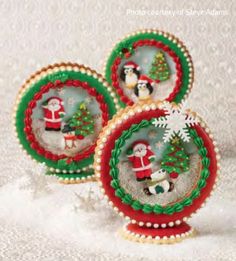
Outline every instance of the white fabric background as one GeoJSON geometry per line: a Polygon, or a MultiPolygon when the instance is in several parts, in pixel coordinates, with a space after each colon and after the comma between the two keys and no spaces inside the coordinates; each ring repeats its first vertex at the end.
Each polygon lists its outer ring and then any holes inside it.
{"type": "MultiPolygon", "coordinates": [[[[234,208],[235,203],[236,141],[235,129],[236,125],[236,98],[235,55],[236,51],[235,18],[236,4],[229,0],[219,1],[204,0],[198,1],[155,1],[151,0],[141,1],[118,1],[112,0],[108,1],[84,0],[79,1],[65,0],[32,1],[20,0],[0,0],[0,50],[1,54],[0,67],[0,93],[1,109],[0,120],[1,124],[0,131],[1,138],[0,159],[1,166],[0,187],[0,225],[0,260],[85,260],[111,260],[113,257],[120,261],[126,250],[126,260],[137,260],[143,256],[148,256],[145,261],[155,256],[155,260],[174,260],[204,260],[232,260],[236,258],[235,245],[235,212],[234,208]],[[43,66],[62,61],[80,62],[102,71],[104,61],[112,45],[120,38],[138,28],[157,28],[171,32],[183,40],[189,50],[194,62],[195,72],[195,80],[193,89],[189,99],[189,106],[201,114],[212,129],[222,154],[222,171],[220,185],[209,205],[192,220],[202,233],[198,238],[172,247],[158,246],[142,246],[125,242],[120,239],[113,241],[113,237],[116,230],[122,222],[115,223],[102,232],[97,231],[98,235],[107,239],[116,251],[110,251],[106,243],[98,245],[99,250],[93,247],[85,251],[80,243],[81,237],[76,238],[76,247],[70,244],[67,237],[55,237],[41,230],[37,222],[27,226],[26,222],[22,222],[22,215],[29,217],[33,212],[23,212],[18,216],[14,211],[14,202],[16,195],[12,184],[25,174],[25,166],[33,166],[32,162],[21,151],[14,137],[11,122],[12,109],[17,91],[26,78],[32,73],[43,66]],[[134,10],[205,10],[225,10],[229,14],[214,16],[207,14],[199,16],[178,15],[174,16],[166,15],[153,16],[127,15],[127,9],[134,10]]],[[[54,194],[61,193],[62,197],[70,199],[75,191],[87,190],[90,185],[86,184],[67,189],[56,186],[54,194]]],[[[97,212],[95,220],[106,217],[97,212]]],[[[69,231],[77,231],[72,221],[69,231]]],[[[60,207],[53,209],[56,215],[61,211],[60,207]]],[[[91,228],[87,227],[88,233],[93,241],[91,228]]],[[[57,221],[63,226],[63,219],[57,221]]],[[[20,212],[20,205],[15,208],[20,212]]],[[[47,205],[46,199],[43,204],[47,205]]],[[[25,205],[23,200],[20,204],[25,205]]]]}

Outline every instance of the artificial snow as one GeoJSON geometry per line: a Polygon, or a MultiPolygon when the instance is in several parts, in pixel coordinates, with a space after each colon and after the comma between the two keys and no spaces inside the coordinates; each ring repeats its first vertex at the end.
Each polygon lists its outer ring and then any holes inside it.
{"type": "Polygon", "coordinates": [[[119,255],[132,256],[134,260],[142,257],[146,260],[190,260],[189,256],[191,255],[191,259],[200,260],[211,260],[215,256],[219,256],[222,250],[222,245],[224,245],[224,251],[233,251],[233,240],[235,243],[235,220],[236,216],[233,203],[225,201],[221,203],[216,198],[212,198],[207,206],[194,216],[190,223],[195,228],[199,231],[199,235],[195,238],[183,240],[183,242],[172,245],[156,245],[135,243],[125,240],[118,235],[118,231],[125,224],[125,220],[117,215],[102,198],[97,183],[89,183],[73,185],[63,185],[58,183],[55,179],[48,177],[47,187],[50,187],[50,193],[45,193],[36,199],[28,189],[22,189],[22,183],[24,183],[25,176],[5,185],[0,188],[0,199],[1,205],[0,218],[31,230],[33,235],[37,230],[53,241],[60,240],[74,248],[84,248],[96,252],[104,251],[115,256],[119,255]]]}

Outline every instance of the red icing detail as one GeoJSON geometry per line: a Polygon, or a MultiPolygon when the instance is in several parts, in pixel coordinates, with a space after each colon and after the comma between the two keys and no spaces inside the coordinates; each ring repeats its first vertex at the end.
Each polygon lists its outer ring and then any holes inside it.
{"type": "MultiPolygon", "coordinates": [[[[50,152],[45,150],[44,148],[40,146],[33,132],[32,127],[32,121],[31,117],[32,117],[33,110],[39,100],[42,98],[43,94],[47,93],[50,88],[60,88],[68,86],[72,86],[85,89],[91,96],[95,97],[99,105],[102,112],[102,126],[106,125],[109,118],[108,112],[108,108],[106,104],[102,95],[97,92],[95,88],[91,87],[87,82],[82,82],[78,80],[68,80],[63,83],[59,81],[55,81],[55,85],[51,82],[41,87],[39,92],[35,94],[33,99],[28,103],[28,107],[25,111],[25,115],[24,124],[25,124],[24,131],[26,135],[26,139],[29,141],[32,148],[37,151],[38,154],[42,155],[46,158],[56,161],[68,157],[64,154],[60,155],[56,155],[50,152]]],[[[93,154],[95,149],[95,145],[93,144],[85,151],[71,158],[71,161],[78,161],[86,158],[93,154]]]]}
{"type": "MultiPolygon", "coordinates": [[[[147,39],[143,40],[140,40],[133,43],[133,48],[136,49],[139,47],[144,46],[154,46],[161,49],[170,55],[174,62],[175,62],[176,72],[176,79],[175,86],[173,89],[172,93],[168,96],[166,100],[169,101],[173,101],[179,92],[181,88],[182,82],[182,66],[179,58],[174,51],[173,51],[167,46],[161,42],[157,41],[153,39],[147,39]]],[[[116,87],[117,92],[120,97],[121,101],[127,105],[133,105],[134,103],[133,101],[128,98],[125,94],[123,90],[120,86],[118,80],[118,68],[122,60],[119,56],[114,61],[111,67],[111,72],[112,87],[113,85],[115,89],[116,87]]]]}
{"type": "Polygon", "coordinates": [[[165,236],[169,237],[172,235],[176,235],[188,232],[191,228],[187,223],[183,222],[180,225],[172,227],[160,228],[147,227],[143,226],[142,227],[137,225],[138,224],[133,224],[129,223],[126,228],[127,228],[128,231],[147,236],[152,236],[153,238],[157,236],[158,236],[161,238],[163,238],[165,236]]]}
{"type": "Polygon", "coordinates": [[[74,137],[80,140],[83,140],[84,138],[84,136],[80,135],[76,135],[78,136],[74,137]]]}
{"type": "Polygon", "coordinates": [[[175,179],[179,176],[179,174],[175,172],[173,172],[169,174],[170,178],[175,179]]]}
{"type": "Polygon", "coordinates": [[[56,80],[55,83],[57,85],[61,84],[61,81],[60,80],[56,80]]]}
{"type": "Polygon", "coordinates": [[[201,190],[201,194],[198,198],[194,199],[193,203],[189,206],[184,207],[183,211],[175,213],[171,215],[163,214],[157,214],[153,213],[147,214],[140,210],[136,211],[129,205],[124,204],[119,197],[115,196],[115,191],[113,187],[111,187],[110,183],[112,179],[109,174],[110,170],[110,167],[107,160],[111,158],[111,152],[114,148],[115,142],[121,135],[124,130],[128,130],[133,124],[138,124],[144,119],[149,120],[154,117],[159,117],[165,115],[163,110],[157,109],[158,110],[144,111],[140,113],[136,113],[134,117],[130,118],[125,121],[123,121],[121,125],[117,126],[112,135],[110,135],[105,147],[102,152],[101,159],[101,181],[105,190],[105,192],[109,198],[118,209],[123,212],[125,216],[129,216],[130,218],[138,221],[156,223],[167,223],[171,221],[180,220],[194,212],[198,209],[209,195],[215,182],[216,175],[217,169],[217,162],[213,144],[211,140],[208,135],[202,127],[198,125],[193,127],[197,132],[199,136],[203,139],[204,145],[208,151],[208,156],[210,160],[210,164],[209,168],[210,174],[207,179],[207,183],[205,187],[201,190]]]}

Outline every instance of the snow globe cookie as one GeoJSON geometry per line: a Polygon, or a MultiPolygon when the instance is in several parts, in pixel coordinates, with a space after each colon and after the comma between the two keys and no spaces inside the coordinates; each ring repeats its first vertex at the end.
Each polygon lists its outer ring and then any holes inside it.
{"type": "Polygon", "coordinates": [[[94,179],[94,173],[92,167],[94,152],[98,136],[102,128],[115,113],[119,107],[117,99],[112,89],[103,78],[103,77],[91,69],[82,65],[67,63],[62,63],[49,66],[40,70],[30,77],[20,89],[15,107],[15,125],[17,136],[24,150],[34,159],[40,162],[44,162],[48,168],[48,174],[56,174],[63,183],[76,183],[82,181],[94,179]]]}
{"type": "Polygon", "coordinates": [[[115,88],[119,96],[119,101],[122,107],[141,101],[154,100],[152,101],[163,100],[178,103],[185,99],[190,91],[193,83],[193,67],[192,60],[187,49],[179,39],[168,33],[157,30],[140,30],[129,35],[115,45],[106,61],[104,75],[109,84],[115,88]]]}
{"type": "Polygon", "coordinates": [[[186,222],[191,215],[201,208],[214,189],[219,167],[219,157],[215,142],[209,129],[203,121],[197,114],[185,109],[185,104],[175,105],[177,104],[166,102],[157,102],[139,103],[128,107],[118,112],[103,130],[99,137],[95,152],[94,169],[103,193],[115,211],[121,216],[125,218],[128,222],[122,230],[121,235],[127,239],[139,242],[160,243],[173,243],[194,235],[196,231],[186,222]]]}

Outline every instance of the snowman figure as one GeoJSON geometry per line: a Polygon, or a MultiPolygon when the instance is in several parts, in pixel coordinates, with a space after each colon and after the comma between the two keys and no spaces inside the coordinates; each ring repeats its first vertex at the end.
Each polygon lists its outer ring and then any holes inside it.
{"type": "Polygon", "coordinates": [[[151,180],[147,182],[147,187],[144,188],[144,193],[147,195],[152,195],[159,194],[167,192],[171,192],[174,188],[174,183],[168,180],[168,173],[163,169],[161,169],[151,174],[151,180]]]}
{"type": "Polygon", "coordinates": [[[62,130],[65,146],[64,144],[64,149],[71,149],[76,147],[76,143],[77,137],[76,137],[74,128],[70,127],[69,125],[65,125],[63,129],[62,130]]]}
{"type": "Polygon", "coordinates": [[[155,154],[152,151],[151,147],[147,141],[143,140],[139,140],[135,142],[134,142],[131,147],[127,152],[127,156],[129,160],[132,163],[133,167],[132,169],[135,173],[137,182],[138,181],[142,181],[146,180],[151,179],[152,169],[152,162],[155,158],[155,154]]]}

